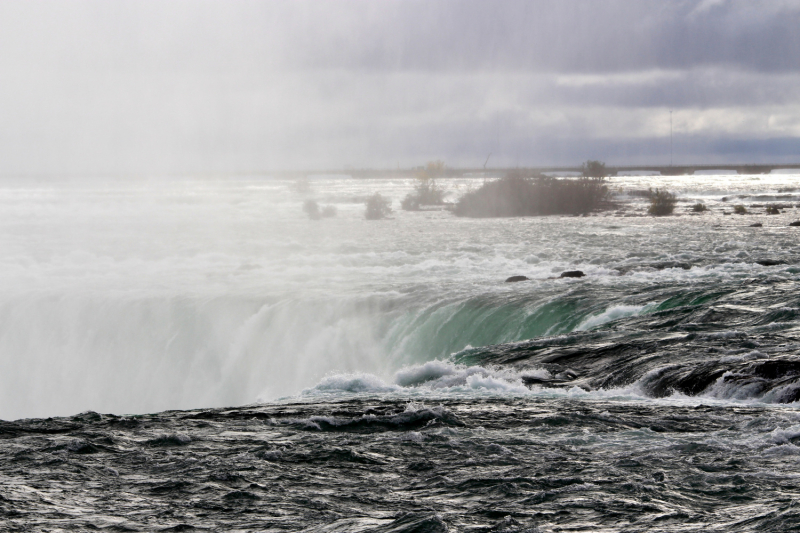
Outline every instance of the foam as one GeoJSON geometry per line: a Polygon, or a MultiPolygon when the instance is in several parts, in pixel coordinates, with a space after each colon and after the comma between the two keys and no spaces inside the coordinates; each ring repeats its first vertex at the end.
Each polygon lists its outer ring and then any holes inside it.
{"type": "MultiPolygon", "coordinates": [[[[353,417],[325,416],[314,416],[307,418],[286,420],[277,423],[294,425],[306,430],[322,431],[333,430],[356,430],[366,428],[392,430],[412,430],[430,426],[432,424],[440,423],[448,425],[463,426],[463,424],[453,413],[441,406],[428,407],[423,404],[415,403],[409,403],[401,413],[377,415],[372,413],[368,413],[353,417]]],[[[409,440],[420,440],[412,435],[409,440]]]]}
{"type": "MultiPolygon", "coordinates": [[[[653,397],[648,394],[648,384],[662,373],[663,368],[654,369],[627,386],[604,389],[589,390],[576,386],[565,388],[550,387],[537,384],[526,386],[523,378],[551,379],[552,375],[545,369],[516,370],[512,368],[489,366],[468,366],[438,360],[406,367],[396,372],[393,380],[385,380],[371,374],[339,374],[327,376],[314,387],[304,390],[300,397],[312,398],[321,395],[387,395],[394,398],[423,399],[474,397],[486,396],[517,397],[566,398],[588,401],[602,400],[643,402],[670,405],[690,406],[703,405],[785,405],[782,399],[800,385],[791,383],[764,393],[762,384],[756,380],[742,383],[726,380],[733,372],[726,372],[701,395],[691,396],[675,391],[664,397],[653,397]]],[[[747,360],[764,357],[760,352],[752,351],[730,359],[747,360]]]]}
{"type": "Polygon", "coordinates": [[[757,350],[753,350],[745,353],[733,355],[722,357],[719,361],[720,363],[741,362],[752,360],[763,359],[767,359],[769,356],[757,350]]]}
{"type": "Polygon", "coordinates": [[[430,361],[421,365],[409,367],[399,370],[395,375],[395,382],[399,385],[405,387],[413,386],[447,377],[453,376],[458,373],[458,366],[441,361],[430,361]]]}
{"type": "Polygon", "coordinates": [[[377,376],[370,374],[336,374],[324,377],[316,386],[304,390],[300,395],[309,396],[321,394],[369,394],[429,392],[452,393],[475,391],[493,393],[530,394],[531,389],[524,385],[523,378],[530,377],[547,380],[553,376],[545,369],[530,369],[519,371],[510,368],[496,367],[470,366],[437,360],[402,368],[394,374],[393,383],[389,383],[377,376]]]}
{"type": "Polygon", "coordinates": [[[769,436],[769,441],[775,444],[780,445],[786,444],[800,436],[800,425],[794,425],[787,428],[777,428],[772,431],[769,436]]]}
{"type": "Polygon", "coordinates": [[[495,391],[522,393],[527,393],[529,389],[522,382],[523,375],[535,375],[546,379],[551,376],[546,370],[530,371],[524,374],[513,369],[496,367],[468,366],[442,361],[431,361],[421,365],[409,367],[402,369],[395,374],[395,383],[403,387],[422,387],[434,390],[445,390],[449,389],[495,391]]]}
{"type": "MultiPolygon", "coordinates": [[[[461,220],[445,212],[399,213],[385,224],[365,224],[360,196],[377,191],[396,201],[413,187],[411,180],[355,180],[321,177],[312,181],[315,197],[336,203],[340,213],[330,221],[309,221],[301,211],[303,197],[289,189],[286,182],[259,179],[76,180],[40,182],[5,180],[0,185],[0,223],[10,229],[0,237],[0,418],[67,415],[86,410],[127,413],[243,404],[311,391],[316,395],[361,394],[563,394],[524,386],[522,373],[494,368],[454,367],[438,362],[425,366],[424,361],[445,357],[459,349],[537,337],[537,343],[576,329],[589,329],[649,310],[628,304],[631,293],[678,284],[714,286],[775,270],[793,275],[791,265],[766,269],[753,265],[751,258],[775,251],[786,253],[785,235],[765,229],[756,243],[747,228],[708,229],[722,217],[617,218],[611,213],[585,218],[561,217],[461,220]],[[561,306],[556,326],[537,329],[526,320],[545,304],[580,300],[596,311],[586,318],[569,305],[561,306]],[[636,269],[637,263],[673,260],[691,262],[692,269],[636,269]],[[579,280],[546,279],[571,268],[588,274],[579,280]],[[537,279],[519,284],[504,284],[503,279],[516,273],[537,279]],[[619,277],[618,267],[635,269],[619,277]]],[[[636,189],[661,186],[691,187],[692,194],[765,194],[800,180],[782,174],[754,183],[742,177],[619,177],[621,187],[636,189]]],[[[792,214],[768,219],[783,226],[792,214]]],[[[479,185],[481,180],[465,178],[458,183],[479,185]]]]}
{"type": "Polygon", "coordinates": [[[509,381],[502,378],[489,375],[474,374],[467,377],[465,385],[471,389],[491,391],[513,392],[514,393],[525,394],[529,390],[519,381],[509,381]]]}
{"type": "Polygon", "coordinates": [[[716,332],[708,333],[704,332],[696,334],[698,339],[725,339],[742,338],[746,338],[747,334],[743,332],[736,330],[727,330],[729,331],[716,332]]]}
{"type": "Polygon", "coordinates": [[[575,331],[584,331],[592,329],[607,323],[613,321],[623,318],[640,315],[649,311],[658,305],[651,303],[643,305],[619,305],[611,306],[601,313],[585,318],[575,329],[575,331]]]}
{"type": "Polygon", "coordinates": [[[396,386],[388,385],[382,380],[375,375],[363,373],[357,373],[355,374],[340,374],[328,376],[324,378],[312,389],[307,389],[303,392],[308,394],[312,390],[318,392],[322,392],[375,393],[387,392],[397,390],[396,386]]]}
{"type": "Polygon", "coordinates": [[[746,382],[742,384],[727,379],[735,375],[734,372],[728,371],[718,378],[703,394],[703,396],[727,400],[755,400],[763,397],[763,384],[757,381],[746,382]]]}
{"type": "Polygon", "coordinates": [[[800,455],[800,447],[788,443],[786,444],[782,444],[764,449],[761,453],[763,455],[775,457],[784,457],[795,456],[800,455]]]}

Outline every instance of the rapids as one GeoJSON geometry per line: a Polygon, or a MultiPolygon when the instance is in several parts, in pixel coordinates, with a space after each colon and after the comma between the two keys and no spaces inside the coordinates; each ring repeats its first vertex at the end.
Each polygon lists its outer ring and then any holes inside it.
{"type": "MultiPolygon", "coordinates": [[[[797,530],[800,469],[800,364],[799,227],[799,174],[759,176],[612,177],[618,208],[591,216],[471,220],[440,210],[405,212],[396,208],[413,184],[410,179],[355,180],[340,176],[316,176],[308,184],[269,178],[36,181],[4,181],[0,186],[0,392],[0,504],[0,530],[431,532],[671,531],[778,532],[797,530]],[[646,217],[642,190],[666,186],[681,198],[674,216],[646,217]],[[363,199],[376,190],[393,201],[396,212],[387,220],[365,221],[363,199]],[[310,221],[301,208],[308,198],[338,208],[335,218],[310,221]],[[766,216],[766,203],[782,203],[783,214],[766,216]],[[690,205],[704,201],[712,211],[693,215],[690,205]],[[563,270],[582,270],[584,278],[559,279],[563,270]],[[725,215],[741,202],[752,214],[725,215]],[[527,275],[529,281],[504,283],[510,275],[527,275]]],[[[482,183],[482,176],[444,181],[451,198],[482,183]]]]}
{"type": "MultiPolygon", "coordinates": [[[[601,335],[625,344],[700,331],[733,337],[713,344],[722,359],[742,348],[771,356],[786,354],[793,341],[780,340],[796,326],[798,301],[792,292],[799,273],[797,229],[787,225],[798,218],[800,175],[772,174],[761,176],[624,176],[610,179],[621,209],[587,217],[541,217],[479,220],[458,218],[445,211],[404,212],[398,202],[412,187],[412,179],[353,180],[342,176],[315,176],[307,183],[257,177],[176,179],[3,181],[0,191],[0,418],[68,415],[87,410],[123,413],[236,405],[300,395],[341,375],[363,374],[394,387],[394,373],[434,361],[494,365],[505,343],[557,338],[568,344],[601,335]],[[643,217],[646,205],[637,191],[662,186],[679,193],[678,217],[643,217]],[[393,201],[394,212],[390,220],[364,221],[363,199],[376,190],[393,201]],[[760,206],[771,201],[789,205],[782,215],[767,216],[756,206],[746,216],[722,215],[736,203],[760,206]],[[336,218],[310,221],[302,211],[302,201],[312,198],[338,209],[336,218]],[[586,278],[549,279],[568,269],[584,270],[586,278]],[[687,206],[703,200],[713,211],[694,216],[687,206]],[[506,285],[502,280],[513,274],[527,275],[532,281],[506,285]]],[[[629,385],[660,365],[652,362],[617,381],[602,380],[598,369],[571,384],[591,388],[629,385]]],[[[484,177],[443,180],[450,199],[481,184],[484,177]]],[[[527,368],[545,368],[547,357],[530,353],[527,368]]],[[[744,392],[725,393],[717,386],[716,396],[742,398],[744,392]]]]}

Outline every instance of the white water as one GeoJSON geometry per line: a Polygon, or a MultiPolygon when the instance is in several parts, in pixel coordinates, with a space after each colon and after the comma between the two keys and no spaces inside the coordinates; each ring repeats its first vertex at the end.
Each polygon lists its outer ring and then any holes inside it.
{"type": "MultiPolygon", "coordinates": [[[[698,284],[723,277],[747,276],[757,255],[795,253],[797,238],[784,227],[796,214],[746,219],[776,225],[754,244],[741,229],[715,230],[721,222],[743,226],[746,220],[712,215],[667,218],[565,217],[482,220],[459,219],[446,212],[396,213],[392,220],[364,221],[362,197],[378,190],[393,200],[394,209],[411,187],[411,180],[354,180],[335,177],[313,180],[311,193],[296,192],[291,181],[267,179],[4,181],[0,191],[0,418],[65,415],[87,410],[122,413],[241,404],[295,394],[318,384],[327,374],[365,373],[389,383],[398,369],[442,357],[461,348],[594,327],[629,313],[646,312],[646,302],[591,302],[592,287],[621,287],[622,293],[666,279],[698,284]],[[613,267],[659,260],[691,260],[712,256],[720,260],[718,266],[654,271],[640,270],[621,277],[613,267]],[[569,319],[533,326],[530,321],[545,304],[583,286],[590,292],[573,300],[569,319]],[[314,222],[304,216],[300,205],[309,196],[338,208],[338,217],[314,222]],[[583,280],[547,280],[566,269],[582,269],[590,276],[583,280]],[[504,278],[521,273],[535,280],[524,284],[503,284],[504,278]]],[[[614,184],[631,189],[666,186],[691,200],[704,199],[713,207],[722,194],[776,194],[779,187],[800,186],[800,175],[614,178],[614,184]]],[[[483,179],[446,181],[453,197],[483,179]]]]}
{"type": "Polygon", "coordinates": [[[688,396],[677,391],[663,397],[653,397],[646,392],[648,376],[622,387],[587,391],[579,387],[557,388],[536,385],[525,386],[523,378],[528,377],[546,379],[552,376],[545,369],[530,369],[521,371],[503,367],[466,366],[443,361],[430,361],[401,369],[386,381],[369,373],[350,373],[327,376],[314,386],[305,390],[298,396],[282,399],[288,401],[322,401],[344,397],[382,397],[386,399],[401,398],[411,402],[423,402],[434,403],[442,398],[510,397],[523,398],[571,398],[589,401],[605,401],[636,402],[670,406],[729,405],[769,407],[796,411],[799,403],[783,404],[775,402],[780,393],[770,392],[766,393],[747,387],[732,387],[724,383],[722,378],[707,391],[700,395],[688,396]]]}

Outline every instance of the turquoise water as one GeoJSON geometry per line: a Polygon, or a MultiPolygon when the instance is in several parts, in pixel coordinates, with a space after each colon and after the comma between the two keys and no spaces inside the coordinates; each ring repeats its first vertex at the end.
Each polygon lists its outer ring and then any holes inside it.
{"type": "MultiPolygon", "coordinates": [[[[67,415],[87,410],[124,413],[231,405],[298,396],[323,384],[358,374],[364,382],[397,385],[397,373],[421,367],[430,360],[449,361],[462,350],[510,342],[590,333],[636,317],[687,306],[711,306],[751,279],[795,284],[798,277],[798,229],[787,225],[800,217],[799,174],[775,174],[760,176],[629,176],[610,179],[620,208],[594,216],[463,220],[446,211],[403,212],[398,203],[413,187],[413,179],[356,180],[338,176],[312,177],[308,191],[289,180],[262,178],[3,181],[0,190],[0,418],[67,415]],[[679,194],[676,215],[657,219],[646,215],[643,199],[629,192],[662,186],[679,194]],[[388,220],[364,221],[363,199],[376,191],[391,199],[395,212],[388,220]],[[301,207],[308,198],[337,208],[336,218],[309,221],[301,207]],[[763,204],[777,202],[791,205],[781,215],[765,216],[763,204]],[[588,274],[582,279],[555,279],[561,271],[578,269],[588,274]],[[753,215],[726,215],[736,203],[745,204],[753,215]],[[712,212],[692,215],[690,204],[704,201],[712,212]],[[514,284],[503,283],[510,275],[525,275],[532,280],[514,284]],[[772,267],[758,264],[766,260],[782,262],[772,267]]],[[[791,310],[772,313],[763,326],[792,328],[797,321],[786,292],[774,302],[791,310]]],[[[483,176],[442,181],[451,199],[483,183],[483,176]]],[[[518,391],[517,377],[496,375],[512,391],[518,391]]]]}

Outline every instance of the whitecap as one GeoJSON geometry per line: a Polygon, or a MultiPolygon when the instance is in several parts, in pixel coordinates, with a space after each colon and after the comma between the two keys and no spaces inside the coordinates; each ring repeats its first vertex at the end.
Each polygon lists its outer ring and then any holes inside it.
{"type": "Polygon", "coordinates": [[[637,316],[650,310],[655,307],[654,303],[643,305],[617,305],[610,307],[601,313],[587,317],[575,328],[575,331],[585,331],[619,319],[633,316],[637,316]]]}

